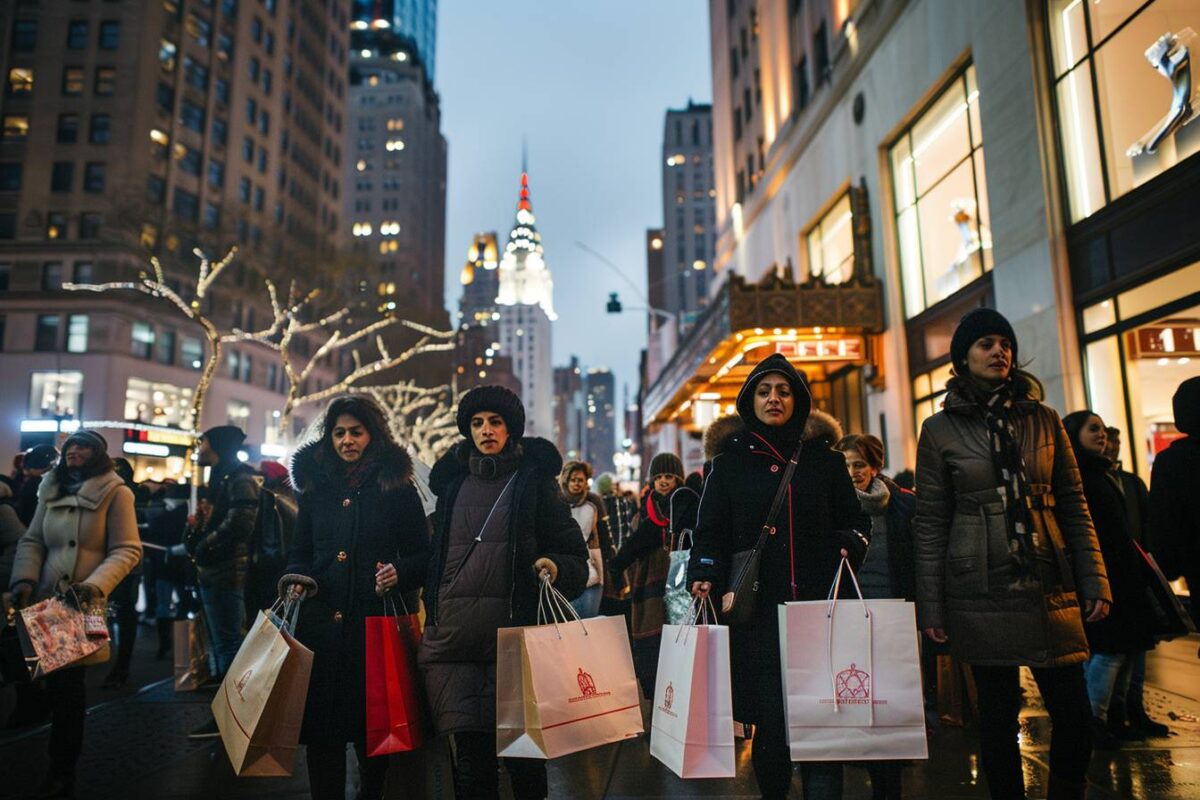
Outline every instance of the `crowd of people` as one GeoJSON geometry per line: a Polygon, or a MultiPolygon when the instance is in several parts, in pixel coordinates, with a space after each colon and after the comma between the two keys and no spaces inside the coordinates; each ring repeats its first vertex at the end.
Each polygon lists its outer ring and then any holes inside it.
{"type": "MultiPolygon", "coordinates": [[[[1158,641],[1151,550],[1167,575],[1200,587],[1200,522],[1192,496],[1200,487],[1200,377],[1184,382],[1173,399],[1178,438],[1154,460],[1151,489],[1120,465],[1119,432],[1086,408],[1060,418],[1018,358],[1018,336],[1006,319],[991,309],[976,309],[961,319],[951,343],[952,376],[942,409],[922,426],[914,472],[888,477],[884,442],[865,431],[844,432],[837,420],[815,408],[805,378],[783,355],[770,355],[754,366],[736,399],[736,414],[716,420],[704,436],[704,468],[689,476],[678,453],[655,453],[636,493],[582,461],[568,461],[545,439],[525,435],[525,411],[517,394],[496,385],[473,389],[461,399],[456,418],[462,439],[434,464],[427,480],[437,507],[427,515],[406,443],[394,441],[382,409],[363,395],[336,398],[287,469],[267,461],[256,471],[237,457],[246,434],[232,425],[208,429],[198,440],[198,462],[209,471],[203,498],[189,511],[188,486],[135,482],[127,461],[109,458],[104,437],[82,428],[56,448],[43,444],[24,453],[13,476],[0,482],[0,584],[13,611],[64,592],[84,605],[109,601],[115,656],[106,685],[128,681],[140,594],[157,629],[159,658],[171,652],[173,621],[201,615],[210,637],[212,684],[219,682],[239,649],[249,618],[278,597],[300,603],[295,637],[315,654],[301,733],[313,798],[344,798],[348,745],[356,751],[362,799],[382,797],[389,761],[366,752],[365,620],[393,604],[425,615],[417,662],[434,732],[453,739],[455,794],[464,798],[497,798],[503,769],[517,798],[544,798],[548,792],[545,760],[496,757],[497,629],[536,624],[541,580],[550,580],[580,616],[626,616],[636,675],[645,696],[652,698],[673,552],[687,550],[686,588],[729,613],[734,604],[733,563],[767,524],[752,612],[730,630],[732,714],[752,739],[751,769],[763,798],[786,798],[794,778],[783,698],[778,604],[825,598],[844,558],[852,564],[864,597],[914,601],[925,651],[967,665],[977,693],[980,760],[993,799],[1025,797],[1018,741],[1021,666],[1030,669],[1052,720],[1049,798],[1083,798],[1091,750],[1168,732],[1144,708],[1146,655],[1158,641]]],[[[44,797],[72,797],[85,717],[85,667],[109,659],[107,648],[44,679],[52,730],[44,797]]],[[[799,769],[805,799],[841,798],[844,763],[802,762],[799,769]]],[[[902,797],[904,762],[865,762],[875,798],[902,797]]],[[[216,735],[215,723],[195,735],[216,735]]]]}

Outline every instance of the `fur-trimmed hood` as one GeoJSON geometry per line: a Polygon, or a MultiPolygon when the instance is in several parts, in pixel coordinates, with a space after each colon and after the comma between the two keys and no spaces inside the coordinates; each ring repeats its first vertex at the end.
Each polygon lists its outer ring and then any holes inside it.
{"type": "MultiPolygon", "coordinates": [[[[340,476],[340,463],[326,463],[322,456],[320,441],[313,441],[301,447],[293,454],[289,468],[291,484],[297,494],[311,492],[324,484],[337,481],[340,476]]],[[[413,466],[411,457],[404,449],[389,442],[372,456],[377,463],[375,478],[381,491],[386,492],[395,491],[404,485],[413,483],[413,466]]]]}
{"type": "MultiPolygon", "coordinates": [[[[740,418],[731,415],[714,421],[705,432],[704,439],[705,457],[710,460],[718,455],[729,451],[735,443],[743,440],[747,430],[740,418]]],[[[842,427],[836,418],[825,412],[813,408],[805,424],[803,436],[804,442],[823,442],[827,448],[842,437],[842,427]]]]}
{"type": "MultiPolygon", "coordinates": [[[[563,459],[552,442],[540,437],[522,437],[518,444],[521,466],[531,465],[538,477],[548,477],[556,482],[563,466],[563,459]]],[[[439,496],[453,480],[470,472],[469,459],[474,447],[471,441],[463,439],[437,461],[430,472],[429,485],[432,492],[439,496]]]]}

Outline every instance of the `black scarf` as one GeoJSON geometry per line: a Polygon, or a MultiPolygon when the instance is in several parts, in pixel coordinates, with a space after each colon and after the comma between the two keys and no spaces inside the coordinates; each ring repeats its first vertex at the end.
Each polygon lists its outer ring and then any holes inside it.
{"type": "Polygon", "coordinates": [[[494,479],[507,476],[516,470],[520,463],[522,449],[519,445],[513,446],[510,441],[500,453],[494,456],[484,454],[476,448],[472,447],[468,460],[468,466],[472,475],[487,479],[494,479]]]}
{"type": "Polygon", "coordinates": [[[974,402],[983,413],[990,441],[990,451],[1006,513],[1009,556],[1015,575],[1014,587],[1021,588],[1036,582],[1034,567],[1036,562],[1035,528],[1027,498],[1032,497],[1024,457],[1013,422],[1016,399],[1025,399],[1024,395],[1018,397],[1012,377],[991,390],[968,378],[955,377],[948,384],[948,388],[974,402]]]}

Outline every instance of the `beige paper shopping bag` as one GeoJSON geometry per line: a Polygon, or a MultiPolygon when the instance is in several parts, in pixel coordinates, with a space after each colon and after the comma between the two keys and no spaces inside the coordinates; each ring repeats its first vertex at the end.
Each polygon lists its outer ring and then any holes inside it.
{"type": "Polygon", "coordinates": [[[224,744],[236,774],[246,776],[288,776],[292,775],[314,654],[292,637],[299,602],[285,610],[282,620],[269,612],[260,612],[236,656],[211,706],[224,744]]]}
{"type": "Polygon", "coordinates": [[[498,630],[497,676],[497,754],[502,757],[551,758],[635,737],[643,732],[639,691],[634,671],[627,630],[622,617],[597,617],[586,620],[570,619],[570,603],[545,583],[542,595],[550,624],[498,630]]]}
{"type": "Polygon", "coordinates": [[[174,621],[173,628],[174,687],[177,692],[194,691],[210,679],[208,640],[203,620],[199,618],[174,621]]]}

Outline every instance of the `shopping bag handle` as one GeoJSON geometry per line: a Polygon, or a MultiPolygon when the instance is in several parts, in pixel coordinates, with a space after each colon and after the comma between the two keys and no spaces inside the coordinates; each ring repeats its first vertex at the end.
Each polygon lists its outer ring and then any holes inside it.
{"type": "Polygon", "coordinates": [[[675,642],[679,642],[681,636],[686,640],[691,631],[700,625],[716,625],[718,620],[715,608],[710,597],[706,596],[694,596],[690,604],[682,624],[678,628],[675,642]]]}
{"type": "Polygon", "coordinates": [[[843,571],[848,571],[865,616],[870,615],[856,575],[847,557],[843,555],[827,598],[829,605],[827,616],[831,617],[838,600],[843,571]]]}
{"type": "Polygon", "coordinates": [[[539,575],[541,584],[539,592],[537,625],[553,624],[558,638],[562,638],[561,632],[558,627],[560,621],[564,624],[575,621],[580,623],[585,636],[589,635],[586,626],[581,618],[562,593],[553,586],[548,572],[544,571],[539,575]]]}
{"type": "Polygon", "coordinates": [[[270,610],[275,614],[280,608],[282,613],[278,613],[279,625],[280,630],[294,636],[298,620],[299,610],[304,598],[302,596],[297,598],[289,598],[285,600],[277,600],[270,610]]]}
{"type": "MultiPolygon", "coordinates": [[[[384,612],[386,617],[390,606],[391,616],[395,617],[399,617],[397,609],[395,597],[390,590],[384,593],[383,598],[384,612]]],[[[400,609],[404,610],[403,616],[410,616],[411,612],[408,609],[402,593],[400,593],[399,597],[400,609]]]]}
{"type": "MultiPolygon", "coordinates": [[[[863,616],[867,621],[867,666],[866,673],[868,682],[874,680],[873,660],[872,617],[870,610],[867,606],[855,573],[847,557],[843,556],[828,597],[827,622],[827,648],[828,668],[831,684],[834,713],[840,712],[841,698],[838,691],[837,680],[838,675],[833,664],[833,619],[838,599],[843,570],[849,572],[863,612],[863,616]]],[[[870,724],[874,725],[874,706],[873,699],[868,691],[867,701],[870,711],[870,724]]],[[[851,668],[856,668],[852,663],[851,668]]]]}

